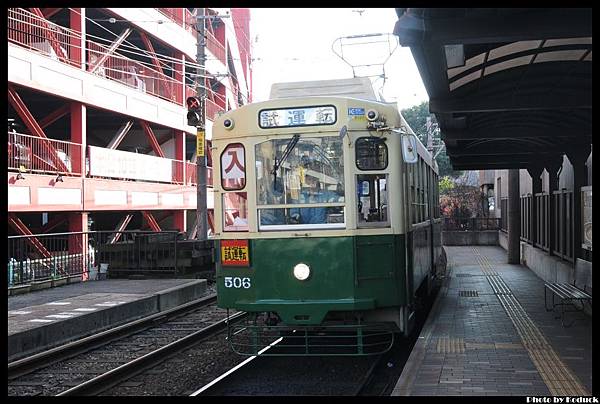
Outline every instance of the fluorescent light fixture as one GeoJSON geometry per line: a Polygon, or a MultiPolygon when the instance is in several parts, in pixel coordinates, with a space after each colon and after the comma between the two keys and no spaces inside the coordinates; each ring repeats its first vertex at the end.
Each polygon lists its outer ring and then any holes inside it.
{"type": "Polygon", "coordinates": [[[465,65],[464,48],[463,44],[456,44],[452,45],[444,45],[445,50],[446,60],[448,69],[463,66],[465,65]]]}

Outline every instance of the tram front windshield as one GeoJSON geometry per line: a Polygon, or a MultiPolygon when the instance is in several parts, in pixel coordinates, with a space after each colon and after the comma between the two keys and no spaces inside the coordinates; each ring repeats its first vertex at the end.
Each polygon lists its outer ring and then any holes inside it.
{"type": "Polygon", "coordinates": [[[259,222],[261,230],[279,230],[289,226],[322,228],[335,227],[344,227],[344,179],[342,142],[337,136],[317,137],[308,137],[301,135],[296,138],[285,138],[265,141],[255,145],[256,171],[256,188],[259,222]]]}

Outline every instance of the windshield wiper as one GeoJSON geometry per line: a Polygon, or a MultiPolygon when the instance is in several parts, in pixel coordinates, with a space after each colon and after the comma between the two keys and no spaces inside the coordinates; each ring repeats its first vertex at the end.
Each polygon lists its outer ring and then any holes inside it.
{"type": "Polygon", "coordinates": [[[275,156],[275,162],[273,166],[272,173],[274,177],[273,184],[273,188],[275,191],[276,185],[277,171],[293,149],[297,143],[299,139],[300,135],[295,133],[288,143],[285,150],[282,155],[282,156],[278,161],[275,156]]]}

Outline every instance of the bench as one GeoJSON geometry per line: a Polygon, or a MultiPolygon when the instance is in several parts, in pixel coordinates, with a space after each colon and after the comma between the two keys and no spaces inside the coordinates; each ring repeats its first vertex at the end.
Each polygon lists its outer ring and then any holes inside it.
{"type": "Polygon", "coordinates": [[[585,314],[585,304],[591,304],[592,298],[591,294],[586,290],[591,283],[591,270],[576,267],[575,271],[576,275],[574,284],[566,283],[545,283],[544,295],[545,299],[545,307],[547,311],[553,311],[558,306],[562,307],[560,316],[563,327],[569,327],[576,321],[574,320],[566,326],[565,322],[565,312],[581,312],[585,314]],[[552,301],[552,307],[548,306],[547,292],[551,291],[552,301]],[[565,310],[565,307],[572,307],[576,310],[565,310]],[[559,298],[559,302],[555,302],[555,295],[559,298]],[[579,288],[582,284],[583,288],[579,288]],[[579,302],[579,308],[577,304],[579,302]]]}

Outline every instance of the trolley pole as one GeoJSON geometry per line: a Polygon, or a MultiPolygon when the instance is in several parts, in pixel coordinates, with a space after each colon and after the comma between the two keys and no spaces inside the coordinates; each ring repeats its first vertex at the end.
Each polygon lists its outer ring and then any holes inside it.
{"type": "Polygon", "coordinates": [[[205,8],[197,8],[196,27],[198,35],[196,60],[198,64],[196,82],[196,93],[200,102],[200,119],[197,128],[197,200],[196,221],[197,225],[196,240],[207,240],[207,184],[205,140],[206,104],[206,91],[204,83],[206,58],[205,49],[206,44],[205,29],[205,8]]]}

